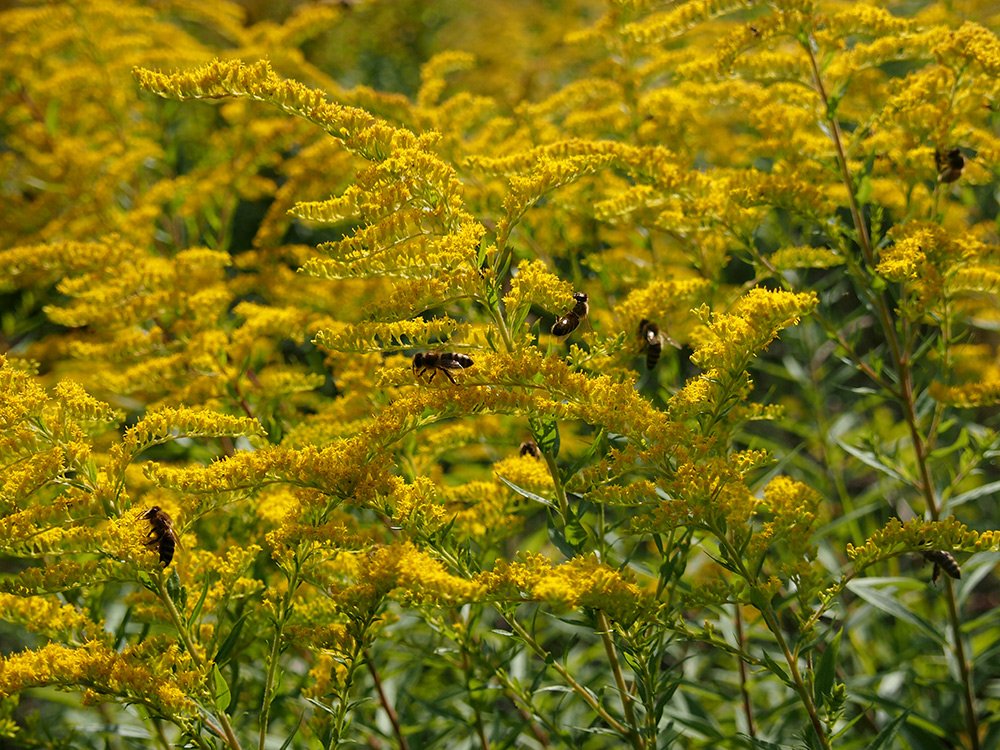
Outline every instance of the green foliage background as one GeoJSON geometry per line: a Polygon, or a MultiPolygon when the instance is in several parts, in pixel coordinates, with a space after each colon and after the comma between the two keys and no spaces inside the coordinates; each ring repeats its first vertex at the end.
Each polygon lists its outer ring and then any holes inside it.
{"type": "Polygon", "coordinates": [[[997,584],[998,244],[1000,16],[991,2],[539,2],[146,3],[76,0],[0,10],[0,747],[163,747],[988,748],[1000,746],[1000,589],[997,584]],[[180,538],[171,565],[162,568],[141,514],[154,505],[170,513],[180,538]],[[464,352],[475,365],[431,380],[409,367],[417,351],[464,352]],[[575,290],[589,294],[589,314],[565,341],[549,333],[553,322],[573,310],[575,290]],[[651,370],[638,331],[643,318],[659,324],[663,355],[651,370]],[[955,556],[962,578],[937,570],[943,551],[955,556]]]}

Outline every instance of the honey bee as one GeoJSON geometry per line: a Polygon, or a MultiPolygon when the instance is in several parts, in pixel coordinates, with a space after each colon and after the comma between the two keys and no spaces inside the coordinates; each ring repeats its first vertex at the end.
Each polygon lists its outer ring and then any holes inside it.
{"type": "Polygon", "coordinates": [[[934,564],[932,576],[932,582],[936,582],[942,569],[949,577],[955,579],[961,579],[961,571],[958,563],[955,557],[949,552],[938,550],[929,550],[921,553],[926,560],[934,564]]]}
{"type": "Polygon", "coordinates": [[[529,456],[536,459],[540,459],[542,455],[538,446],[535,441],[530,439],[521,443],[519,453],[520,457],[529,456]]]}
{"type": "Polygon", "coordinates": [[[419,352],[413,356],[412,368],[416,377],[421,378],[426,372],[430,371],[430,375],[426,382],[430,383],[438,372],[443,372],[453,384],[457,382],[449,370],[459,370],[471,367],[474,363],[471,357],[462,353],[448,352],[419,352]]]}
{"type": "Polygon", "coordinates": [[[646,354],[646,364],[647,370],[653,370],[661,357],[663,340],[659,328],[656,323],[643,318],[639,324],[639,336],[646,354]]]}
{"type": "Polygon", "coordinates": [[[581,292],[575,292],[573,296],[576,302],[572,310],[564,315],[559,317],[552,326],[551,332],[557,336],[563,337],[569,335],[578,327],[580,323],[589,313],[588,294],[581,292]]]}
{"type": "Polygon", "coordinates": [[[138,518],[150,521],[151,529],[146,537],[154,537],[144,545],[151,548],[156,547],[158,551],[160,562],[163,567],[168,566],[172,560],[175,548],[179,543],[178,537],[172,523],[171,517],[158,506],[153,506],[138,518]]]}
{"type": "Polygon", "coordinates": [[[935,150],[935,164],[938,171],[938,182],[945,183],[950,183],[958,180],[962,173],[965,163],[964,158],[959,148],[952,148],[944,155],[939,150],[935,150]]]}

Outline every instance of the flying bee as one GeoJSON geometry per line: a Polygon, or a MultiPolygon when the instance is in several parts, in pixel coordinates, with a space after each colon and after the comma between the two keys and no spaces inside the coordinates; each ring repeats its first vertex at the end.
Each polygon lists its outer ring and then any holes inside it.
{"type": "Polygon", "coordinates": [[[540,459],[542,455],[538,446],[534,440],[529,439],[521,443],[519,451],[519,455],[523,457],[525,456],[529,456],[535,459],[540,459]]]}
{"type": "Polygon", "coordinates": [[[172,560],[175,548],[179,543],[178,537],[169,515],[158,506],[153,506],[138,518],[150,521],[151,529],[147,536],[153,538],[144,544],[149,548],[157,547],[160,561],[163,567],[168,566],[172,560]]]}
{"type": "Polygon", "coordinates": [[[572,310],[564,315],[557,318],[550,331],[557,336],[564,337],[572,333],[579,325],[582,320],[587,317],[589,311],[588,294],[581,292],[575,292],[573,296],[576,301],[572,310]]]}
{"type": "Polygon", "coordinates": [[[955,557],[949,552],[938,550],[929,550],[921,553],[924,559],[934,564],[932,576],[932,582],[936,583],[942,569],[949,577],[955,579],[961,579],[961,571],[958,563],[955,557]]]}
{"type": "Polygon", "coordinates": [[[938,171],[938,182],[946,183],[950,183],[958,180],[962,173],[965,163],[964,158],[959,148],[954,148],[949,150],[946,154],[942,154],[940,150],[935,149],[935,164],[938,171]]]}
{"type": "Polygon", "coordinates": [[[430,383],[438,372],[443,372],[453,384],[457,382],[449,370],[459,370],[468,368],[474,364],[471,357],[462,353],[448,352],[418,352],[413,358],[412,368],[416,377],[421,378],[426,372],[430,371],[430,375],[426,382],[430,383]]]}
{"type": "Polygon", "coordinates": [[[656,323],[643,318],[639,324],[639,336],[642,343],[642,347],[646,353],[646,364],[647,370],[651,370],[655,368],[661,356],[663,340],[659,328],[656,323]]]}

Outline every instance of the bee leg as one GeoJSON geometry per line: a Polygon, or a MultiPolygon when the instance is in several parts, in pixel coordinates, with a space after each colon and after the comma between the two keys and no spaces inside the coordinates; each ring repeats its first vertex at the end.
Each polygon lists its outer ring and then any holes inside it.
{"type": "Polygon", "coordinates": [[[433,380],[438,371],[436,368],[431,370],[431,374],[427,382],[428,382],[429,385],[433,380]]]}
{"type": "Polygon", "coordinates": [[[457,382],[451,373],[447,370],[442,370],[447,377],[448,377],[452,384],[456,384],[457,386],[457,382]]]}

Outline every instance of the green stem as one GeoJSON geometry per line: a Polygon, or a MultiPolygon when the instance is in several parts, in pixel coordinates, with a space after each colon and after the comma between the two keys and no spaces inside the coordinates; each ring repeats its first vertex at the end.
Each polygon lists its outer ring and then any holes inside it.
{"type": "Polygon", "coordinates": [[[756,579],[746,568],[741,557],[725,535],[713,530],[722,550],[728,561],[734,565],[736,571],[759,595],[760,605],[754,604],[755,608],[760,612],[767,626],[781,650],[788,666],[794,689],[805,707],[816,736],[823,750],[831,750],[831,746],[810,691],[803,678],[798,666],[798,657],[789,647],[781,629],[780,623],[770,604],[769,594],[759,588],[756,579]]]}
{"type": "Polygon", "coordinates": [[[171,745],[163,729],[163,727],[160,721],[152,712],[147,710],[147,717],[149,722],[153,727],[157,741],[164,750],[170,750],[171,745]]]}
{"type": "Polygon", "coordinates": [[[399,750],[409,750],[409,746],[398,720],[398,716],[389,701],[383,688],[383,684],[369,652],[366,649],[363,653],[363,657],[379,698],[379,701],[388,718],[393,729],[393,733],[396,739],[399,750]]]}
{"type": "Polygon", "coordinates": [[[975,713],[975,698],[973,690],[973,679],[970,661],[966,657],[964,643],[960,627],[956,627],[954,623],[960,623],[960,617],[957,606],[955,594],[951,579],[945,576],[947,596],[945,597],[949,613],[949,620],[953,623],[952,627],[956,660],[957,660],[963,685],[963,700],[965,707],[966,730],[969,734],[971,750],[979,750],[980,746],[978,722],[975,713]]]}
{"type": "MultiPolygon", "coordinates": [[[[900,345],[889,307],[883,294],[875,294],[873,298],[884,333],[899,374],[902,405],[910,433],[921,479],[921,486],[928,512],[933,520],[938,520],[940,512],[923,437],[920,430],[908,350],[904,351],[900,345]]],[[[865,261],[873,271],[875,266],[875,258],[869,235],[856,201],[853,183],[842,142],[842,136],[838,121],[831,109],[810,38],[804,45],[809,57],[816,89],[823,102],[843,181],[848,193],[851,214],[865,261]]],[[[953,588],[949,583],[946,589],[949,623],[953,638],[955,656],[959,663],[963,689],[963,699],[966,727],[970,736],[971,750],[979,750],[980,746],[971,664],[966,659],[959,612],[953,588]]],[[[935,188],[935,197],[939,191],[935,188]]]]}
{"type": "MultiPolygon", "coordinates": [[[[741,698],[744,715],[747,722],[747,734],[751,737],[756,737],[755,723],[748,688],[748,679],[746,663],[743,659],[738,659],[741,698]]],[[[736,633],[739,650],[744,650],[745,642],[740,604],[738,602],[734,604],[736,633]]]]}
{"type": "Polygon", "coordinates": [[[265,679],[260,718],[258,742],[258,750],[264,750],[269,720],[270,709],[274,694],[275,677],[280,654],[280,648],[283,630],[289,616],[291,599],[298,586],[299,563],[297,555],[295,561],[295,567],[289,580],[288,587],[281,601],[275,625],[274,635],[269,654],[265,679]]]}
{"type": "Polygon", "coordinates": [[[490,745],[486,734],[478,699],[474,699],[471,678],[471,666],[467,644],[463,642],[461,652],[461,662],[463,674],[465,678],[465,690],[469,697],[470,703],[473,713],[476,732],[479,739],[482,750],[489,750],[490,745]]]}
{"type": "Polygon", "coordinates": [[[514,346],[512,338],[502,314],[499,309],[495,309],[493,306],[488,306],[488,310],[491,317],[501,335],[505,347],[508,353],[514,353],[514,346]]]}
{"type": "Polygon", "coordinates": [[[511,616],[506,618],[512,629],[543,661],[554,669],[571,689],[581,697],[588,706],[610,727],[624,737],[630,736],[630,729],[609,714],[589,690],[574,679],[567,668],[560,663],[534,639],[532,635],[511,616]]]}
{"type": "Polygon", "coordinates": [[[340,745],[342,735],[344,731],[350,702],[349,697],[360,661],[363,657],[366,647],[366,635],[372,621],[369,616],[363,622],[356,620],[357,632],[352,634],[353,642],[353,648],[349,656],[342,688],[338,697],[338,702],[334,720],[334,727],[328,746],[328,750],[333,750],[340,745]]]}
{"type": "MultiPolygon", "coordinates": [[[[195,665],[205,673],[205,680],[209,680],[211,674],[212,680],[209,686],[211,694],[215,694],[214,674],[209,672],[207,663],[201,656],[189,634],[166,588],[165,576],[160,572],[156,577],[157,588],[161,599],[164,603],[181,640],[195,665]]],[[[229,746],[233,750],[242,750],[225,710],[219,709],[217,716],[222,728],[223,736],[229,746]]]]}
{"type": "Polygon", "coordinates": [[[548,451],[543,451],[542,454],[553,482],[559,510],[563,523],[567,523],[569,515],[569,507],[568,500],[554,456],[548,451]]]}
{"type": "MultiPolygon", "coordinates": [[[[540,723],[553,734],[564,740],[564,745],[569,743],[565,730],[548,719],[544,713],[537,710],[532,702],[532,692],[523,690],[507,673],[502,665],[489,657],[495,653],[473,634],[473,629],[466,621],[457,631],[451,618],[442,618],[438,616],[429,616],[429,621],[433,627],[459,646],[462,654],[463,669],[468,675],[476,664],[498,680],[504,695],[509,699],[523,721],[541,747],[549,747],[550,737],[537,725],[540,723]]],[[[465,575],[470,575],[468,569],[450,554],[446,552],[443,556],[465,575]]],[[[504,664],[510,664],[509,660],[504,659],[504,664]]]]}
{"type": "Polygon", "coordinates": [[[621,667],[611,635],[611,626],[604,611],[597,611],[597,622],[599,630],[613,675],[620,695],[623,711],[630,728],[629,739],[633,747],[637,750],[644,750],[646,745],[638,730],[631,694],[625,682],[621,667]]]}
{"type": "Polygon", "coordinates": [[[816,736],[823,750],[830,750],[831,746],[811,694],[798,668],[798,658],[790,649],[780,629],[780,624],[774,614],[768,610],[760,610],[771,632],[782,651],[790,672],[791,677],[802,702],[805,706],[816,736]]]}

